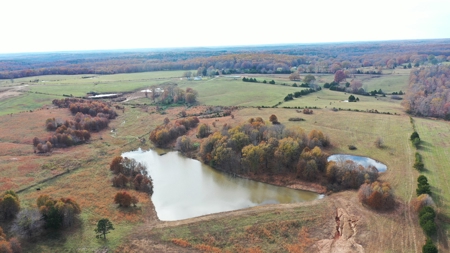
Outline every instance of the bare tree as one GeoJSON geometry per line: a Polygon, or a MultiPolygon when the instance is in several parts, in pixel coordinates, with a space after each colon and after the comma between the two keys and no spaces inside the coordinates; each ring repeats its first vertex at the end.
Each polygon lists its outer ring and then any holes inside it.
{"type": "Polygon", "coordinates": [[[14,221],[11,228],[12,232],[16,234],[22,238],[31,238],[40,234],[43,230],[44,225],[44,221],[42,218],[42,214],[36,209],[23,209],[18,213],[17,217],[14,221]]]}

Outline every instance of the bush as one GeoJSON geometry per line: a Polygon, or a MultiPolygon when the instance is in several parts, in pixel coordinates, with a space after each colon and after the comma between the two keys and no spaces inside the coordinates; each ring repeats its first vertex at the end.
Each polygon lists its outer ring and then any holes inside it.
{"type": "Polygon", "coordinates": [[[352,145],[348,145],[349,150],[355,150],[358,148],[356,146],[352,145]]]}
{"type": "Polygon", "coordinates": [[[371,184],[362,184],[358,192],[358,197],[361,203],[365,204],[374,209],[379,210],[388,210],[394,208],[395,202],[391,187],[388,183],[383,183],[376,181],[371,184]]]}
{"type": "Polygon", "coordinates": [[[419,212],[423,207],[428,206],[433,206],[434,204],[434,203],[431,197],[427,194],[421,194],[416,198],[412,200],[411,204],[413,208],[416,212],[419,212]]]}
{"type": "Polygon", "coordinates": [[[296,118],[290,118],[287,120],[292,121],[305,121],[305,119],[298,117],[294,117],[296,118]]]}
{"type": "Polygon", "coordinates": [[[417,196],[421,195],[422,194],[426,194],[431,195],[431,191],[430,186],[427,179],[424,175],[422,175],[417,178],[418,183],[416,191],[417,196]]]}
{"type": "Polygon", "coordinates": [[[412,142],[415,147],[418,148],[419,148],[421,142],[420,138],[415,138],[412,142]]]}
{"type": "Polygon", "coordinates": [[[382,137],[377,137],[374,143],[377,148],[383,148],[384,142],[382,137]]]}
{"type": "Polygon", "coordinates": [[[438,253],[438,250],[436,246],[435,246],[430,238],[427,238],[426,241],[425,245],[423,245],[422,250],[423,253],[438,253]]]}
{"type": "Polygon", "coordinates": [[[429,206],[425,206],[427,207],[422,208],[420,212],[419,213],[419,223],[422,228],[424,232],[427,236],[432,236],[436,234],[437,230],[436,224],[435,221],[436,214],[433,208],[429,206]]]}
{"type": "Polygon", "coordinates": [[[413,166],[413,167],[419,171],[423,171],[424,169],[424,163],[422,162],[422,158],[420,154],[421,153],[416,152],[415,155],[415,162],[413,166]]]}

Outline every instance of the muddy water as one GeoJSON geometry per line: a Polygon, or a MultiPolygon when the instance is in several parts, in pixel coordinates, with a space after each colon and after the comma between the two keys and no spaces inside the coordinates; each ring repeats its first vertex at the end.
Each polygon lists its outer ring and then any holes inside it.
{"type": "Polygon", "coordinates": [[[367,157],[358,156],[341,154],[336,154],[328,157],[327,161],[330,161],[343,162],[347,160],[350,160],[361,165],[365,167],[373,166],[377,168],[378,172],[384,172],[388,169],[386,165],[375,160],[367,157]]]}
{"type": "Polygon", "coordinates": [[[264,204],[291,203],[314,200],[322,197],[322,195],[306,191],[295,190],[283,187],[279,187],[250,180],[234,177],[217,171],[196,160],[187,158],[176,152],[170,152],[161,156],[155,151],[151,150],[147,151],[138,150],[121,154],[125,157],[132,158],[146,165],[154,183],[154,191],[152,198],[159,220],[168,221],[185,219],[203,215],[246,208],[264,204]]]}

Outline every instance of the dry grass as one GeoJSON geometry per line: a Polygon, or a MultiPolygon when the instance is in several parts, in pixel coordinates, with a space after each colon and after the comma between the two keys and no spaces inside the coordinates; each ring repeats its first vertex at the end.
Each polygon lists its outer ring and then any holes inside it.
{"type": "MultiPolygon", "coordinates": [[[[218,214],[182,222],[168,223],[158,222],[150,200],[146,194],[131,192],[141,200],[137,208],[122,209],[113,204],[113,197],[118,190],[110,186],[108,165],[113,156],[139,147],[150,148],[150,143],[142,144],[136,138],[141,137],[148,139],[148,133],[163,121],[166,116],[172,121],[183,108],[169,108],[164,115],[155,112],[153,107],[126,108],[110,125],[116,132],[104,131],[94,135],[90,144],[56,150],[49,156],[38,156],[32,153],[31,139],[36,136],[43,137],[48,134],[43,127],[47,117],[63,118],[71,116],[66,109],[53,109],[0,116],[0,190],[11,189],[17,190],[70,169],[70,173],[36,186],[42,189],[38,192],[33,188],[20,193],[23,206],[34,206],[36,198],[41,194],[48,194],[55,198],[64,197],[73,197],[82,206],[81,225],[54,237],[48,237],[34,244],[24,245],[27,252],[79,251],[84,250],[94,251],[101,248],[115,249],[122,244],[119,250],[131,246],[123,252],[137,252],[154,248],[156,252],[169,248],[168,252],[191,251],[254,252],[285,252],[303,250],[305,245],[297,238],[307,226],[309,238],[315,241],[332,238],[334,234],[334,211],[338,206],[361,218],[358,228],[357,242],[364,246],[367,252],[418,252],[424,238],[416,220],[408,205],[415,192],[417,173],[411,168],[415,150],[408,140],[413,128],[398,102],[359,97],[363,101],[356,103],[337,102],[349,94],[321,91],[284,104],[288,106],[318,106],[322,108],[311,115],[301,115],[306,121],[289,123],[288,118],[298,116],[294,109],[264,109],[248,108],[233,112],[235,118],[228,117],[200,120],[209,124],[216,123],[216,131],[226,124],[236,125],[250,118],[259,116],[267,121],[271,114],[277,115],[279,121],[287,126],[298,126],[308,131],[318,129],[329,135],[333,146],[326,152],[369,156],[386,164],[389,169],[380,178],[391,183],[399,200],[399,207],[392,213],[376,213],[358,204],[355,192],[344,192],[327,197],[323,200],[305,205],[261,207],[225,214],[218,214]],[[112,220],[116,228],[109,236],[106,242],[95,239],[93,230],[98,219],[107,217],[112,220]],[[330,102],[344,108],[373,109],[401,114],[397,116],[344,111],[334,112],[329,110],[330,102]],[[376,148],[373,143],[380,135],[386,143],[382,149],[376,148]],[[172,240],[187,242],[187,248],[178,247],[172,240]],[[300,226],[292,229],[289,225],[299,221],[300,226]],[[347,145],[355,145],[357,150],[349,151],[347,145]],[[134,242],[142,246],[133,248],[134,242]]],[[[418,131],[425,143],[421,151],[430,181],[442,214],[449,215],[445,199],[448,191],[446,181],[448,174],[442,164],[448,164],[447,138],[448,126],[446,122],[427,120],[418,120],[418,131]]],[[[448,250],[445,233],[439,235],[441,251],[448,250]]],[[[282,92],[266,101],[271,101],[283,93],[289,93],[292,88],[273,85],[282,92]]],[[[196,84],[206,89],[213,83],[205,82],[196,84]]],[[[117,82],[128,76],[110,78],[109,82],[117,82]]],[[[71,85],[77,81],[67,79],[63,85],[71,85]]],[[[203,109],[198,107],[187,109],[187,113],[203,109]]],[[[47,77],[56,84],[59,79],[47,77]]],[[[205,99],[215,98],[211,92],[205,99]]],[[[258,98],[250,103],[258,106],[258,98]]],[[[132,87],[142,85],[137,80],[132,87]]],[[[187,86],[192,84],[187,82],[179,84],[187,86]]],[[[191,130],[190,135],[195,136],[195,130],[191,130]]],[[[323,81],[331,76],[322,76],[323,81]]]]}

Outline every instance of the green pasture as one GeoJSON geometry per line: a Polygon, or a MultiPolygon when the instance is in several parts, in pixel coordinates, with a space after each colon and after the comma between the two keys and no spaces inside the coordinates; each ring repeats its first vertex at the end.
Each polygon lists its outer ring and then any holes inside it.
{"type": "Polygon", "coordinates": [[[26,92],[19,96],[14,97],[3,100],[0,100],[0,116],[3,115],[25,111],[34,110],[42,107],[42,106],[51,104],[53,99],[58,98],[58,97],[47,95],[31,93],[26,92]]]}
{"type": "Polygon", "coordinates": [[[183,88],[190,87],[198,91],[199,95],[198,100],[200,104],[211,105],[238,106],[272,106],[283,100],[287,94],[302,90],[303,88],[279,85],[275,85],[260,83],[244,82],[240,79],[236,79],[221,77],[210,79],[205,79],[201,81],[187,81],[185,80],[179,83],[179,87],[183,88]]]}
{"type": "Polygon", "coordinates": [[[74,96],[84,96],[88,92],[92,91],[101,93],[114,92],[123,92],[132,91],[169,81],[175,82],[179,81],[184,71],[163,71],[159,72],[151,72],[124,74],[108,75],[70,75],[41,76],[15,79],[14,84],[25,84],[29,85],[29,90],[33,92],[37,92],[56,95],[71,94],[74,96]],[[40,81],[33,82],[38,79],[40,81]]]}
{"type": "Polygon", "coordinates": [[[357,102],[345,102],[351,94],[350,93],[333,91],[327,89],[323,89],[320,91],[309,94],[284,103],[278,107],[312,107],[316,106],[316,107],[329,110],[333,108],[345,110],[349,109],[362,111],[371,110],[377,110],[380,112],[388,112],[394,114],[405,114],[399,100],[393,100],[390,96],[382,97],[355,95],[361,101],[357,102]]]}
{"type": "Polygon", "coordinates": [[[426,170],[423,173],[428,179],[430,186],[431,184],[432,197],[437,205],[439,211],[442,215],[441,224],[448,230],[450,227],[449,219],[450,215],[450,204],[447,202],[450,197],[450,172],[449,168],[450,162],[450,122],[446,121],[420,118],[414,118],[417,132],[419,133],[421,140],[421,144],[418,152],[422,155],[426,170]]]}
{"type": "Polygon", "coordinates": [[[407,90],[408,84],[409,75],[392,75],[372,76],[367,75],[363,76],[358,76],[358,79],[362,80],[363,86],[364,89],[369,92],[375,90],[382,89],[383,92],[389,93],[393,92],[397,92],[401,90],[404,92],[407,90]]]}

